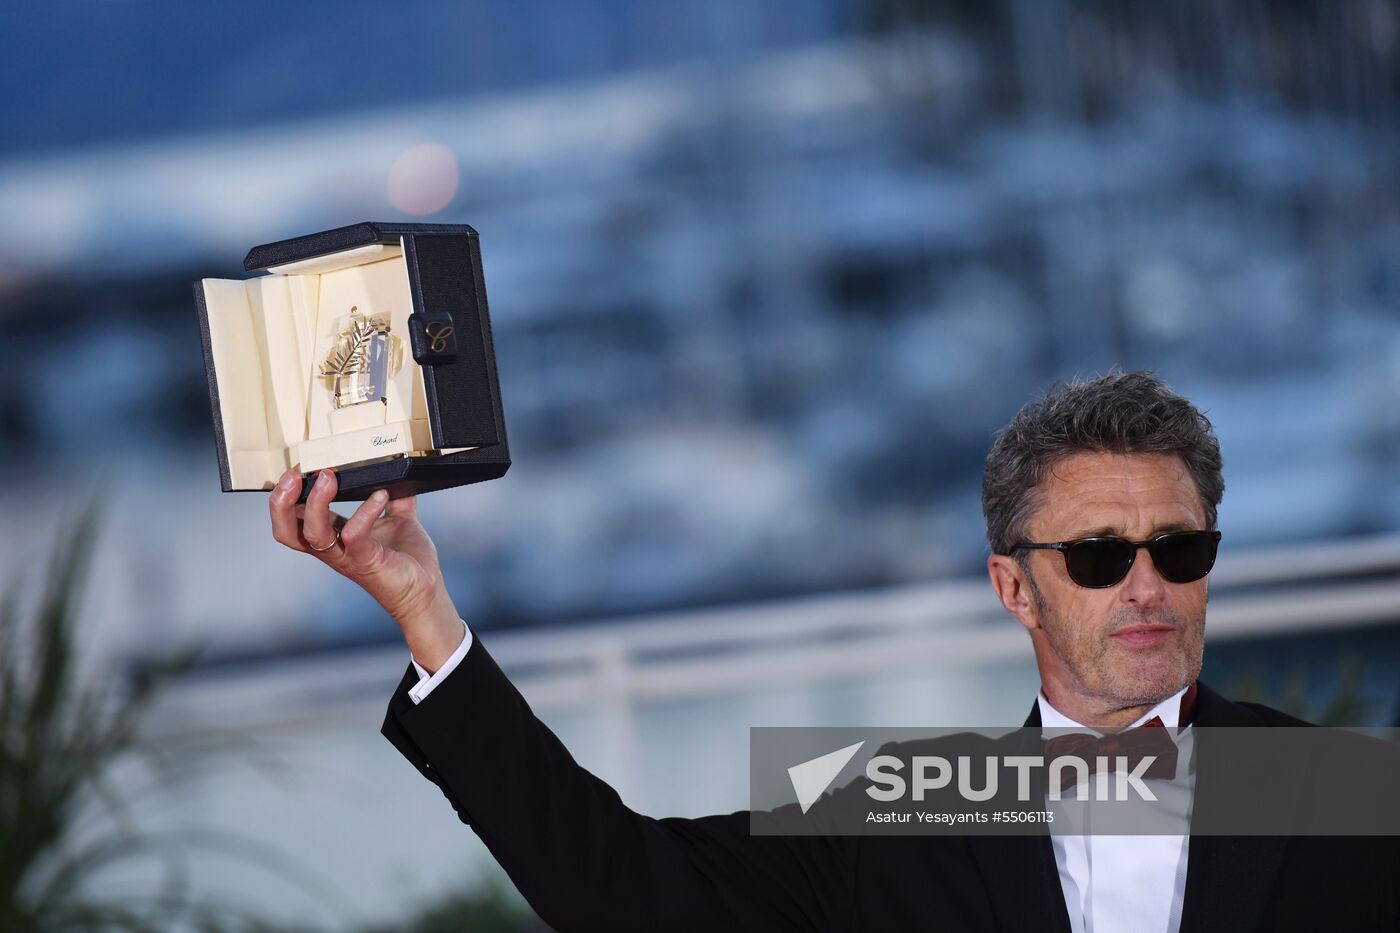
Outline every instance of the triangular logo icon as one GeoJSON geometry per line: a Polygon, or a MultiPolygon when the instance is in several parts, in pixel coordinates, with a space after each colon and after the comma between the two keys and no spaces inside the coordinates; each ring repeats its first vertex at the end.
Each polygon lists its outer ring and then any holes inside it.
{"type": "Polygon", "coordinates": [[[787,771],[804,815],[822,795],[865,742],[862,741],[791,767],[787,771]]]}

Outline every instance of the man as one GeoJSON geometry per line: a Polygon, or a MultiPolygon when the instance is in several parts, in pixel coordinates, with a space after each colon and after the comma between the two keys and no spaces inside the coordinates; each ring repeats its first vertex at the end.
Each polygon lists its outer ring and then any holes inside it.
{"type": "MultiPolygon", "coordinates": [[[[390,704],[382,732],[450,801],[462,821],[472,826],[543,919],[560,930],[860,930],[1151,931],[1400,930],[1400,850],[1391,839],[1181,836],[1123,837],[811,837],[750,835],[747,812],[693,819],[653,819],[628,810],[611,788],[581,768],[527,706],[456,612],[411,497],[390,502],[381,490],[346,520],[328,512],[336,478],[326,470],[303,506],[296,506],[301,478],[291,471],[270,501],[275,538],[288,546],[314,555],[370,592],[398,622],[414,659],[390,704]]],[[[1301,724],[1264,706],[1232,703],[1196,680],[1201,668],[1209,573],[1217,550],[1216,509],[1224,492],[1218,443],[1205,416],[1149,373],[1114,374],[1057,388],[1019,412],[988,454],[983,485],[991,581],[1003,605],[1029,633],[1042,684],[1026,726],[1073,726],[1107,734],[1159,718],[1165,726],[1255,726],[1301,724]]]]}

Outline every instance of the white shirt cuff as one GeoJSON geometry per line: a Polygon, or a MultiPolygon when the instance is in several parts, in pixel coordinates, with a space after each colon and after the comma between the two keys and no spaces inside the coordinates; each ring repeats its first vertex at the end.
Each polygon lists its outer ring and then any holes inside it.
{"type": "Polygon", "coordinates": [[[463,620],[464,634],[463,641],[441,667],[431,675],[410,655],[411,660],[420,678],[419,682],[409,690],[409,696],[416,705],[451,673],[470,649],[473,639],[470,629],[463,620]]]}

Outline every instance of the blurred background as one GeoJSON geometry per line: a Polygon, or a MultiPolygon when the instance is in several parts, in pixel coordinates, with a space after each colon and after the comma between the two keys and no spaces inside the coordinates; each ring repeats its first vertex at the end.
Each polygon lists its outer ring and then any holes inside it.
{"type": "MultiPolygon", "coordinates": [[[[37,593],[49,542],[90,494],[102,505],[75,638],[84,684],[131,685],[174,647],[201,651],[143,722],[149,743],[193,762],[180,779],[130,803],[133,823],[235,829],[286,854],[320,881],[227,853],[193,852],[183,860],[194,888],[229,891],[292,929],[422,928],[444,897],[499,887],[501,874],[441,796],[377,732],[408,655],[391,620],[347,581],[271,540],[264,493],[221,494],[191,289],[198,277],[238,277],[249,246],[367,219],[469,223],[479,230],[513,464],[503,480],[426,495],[419,505],[461,612],[580,761],[645,813],[696,815],[745,807],[750,725],[1019,725],[1038,687],[1028,642],[986,584],[978,482],[993,432],[1050,383],[1119,368],[1151,368],[1208,413],[1222,442],[1226,482],[1204,678],[1225,692],[1342,724],[1395,724],[1400,710],[1400,8],[1393,0],[1190,2],[1031,0],[501,0],[210,5],[80,0],[12,10],[0,44],[0,555],[21,593],[37,593]],[[232,758],[207,757],[213,736],[244,744],[232,758]]],[[[136,890],[163,870],[141,857],[84,878],[93,891],[136,890]]]]}

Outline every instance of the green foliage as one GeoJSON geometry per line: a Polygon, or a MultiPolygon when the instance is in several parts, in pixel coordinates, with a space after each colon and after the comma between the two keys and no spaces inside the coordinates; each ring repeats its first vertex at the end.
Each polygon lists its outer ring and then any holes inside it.
{"type": "Polygon", "coordinates": [[[265,930],[273,927],[238,905],[191,896],[182,860],[189,848],[197,847],[267,860],[270,853],[253,842],[214,832],[148,833],[133,827],[124,801],[112,785],[111,770],[120,762],[143,759],[165,774],[172,764],[145,746],[139,732],[140,721],[163,686],[192,662],[195,651],[179,651],[164,658],[126,695],[83,679],[74,645],[74,620],[99,523],[95,497],[68,528],[58,534],[33,609],[20,612],[24,567],[17,568],[0,598],[0,931],[131,930],[265,930]],[[136,858],[163,860],[166,871],[158,891],[92,896],[86,883],[96,874],[136,858]],[[93,819],[94,806],[109,819],[93,819]]]}
{"type": "Polygon", "coordinates": [[[1310,703],[1308,699],[1308,671],[1301,667],[1294,668],[1279,680],[1273,680],[1257,670],[1236,676],[1224,685],[1223,693],[1233,699],[1268,704],[1297,717],[1322,726],[1343,727],[1361,726],[1371,722],[1379,709],[1378,698],[1367,696],[1362,689],[1362,663],[1354,654],[1339,658],[1336,687],[1322,703],[1310,703]],[[1275,686],[1273,690],[1268,689],[1271,679],[1275,686]]]}

